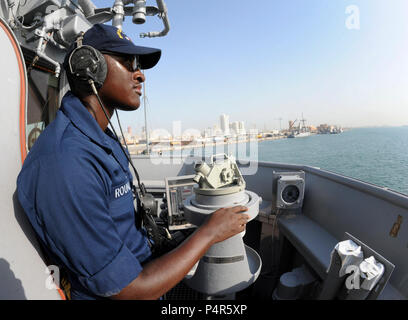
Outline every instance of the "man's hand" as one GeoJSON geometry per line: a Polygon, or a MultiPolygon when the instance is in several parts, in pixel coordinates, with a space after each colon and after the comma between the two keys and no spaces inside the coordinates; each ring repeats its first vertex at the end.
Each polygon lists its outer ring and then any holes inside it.
{"type": "Polygon", "coordinates": [[[210,217],[200,228],[207,228],[213,237],[213,243],[219,242],[227,239],[236,234],[241,232],[245,230],[246,223],[248,222],[249,216],[243,212],[247,212],[248,208],[243,206],[234,206],[236,207],[224,208],[219,209],[213,213],[210,217]]]}

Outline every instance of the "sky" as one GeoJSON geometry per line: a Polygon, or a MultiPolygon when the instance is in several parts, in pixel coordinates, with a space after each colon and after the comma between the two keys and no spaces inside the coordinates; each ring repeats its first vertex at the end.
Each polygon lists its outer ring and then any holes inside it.
{"type": "MultiPolygon", "coordinates": [[[[288,121],[304,117],[308,125],[317,125],[325,123],[347,127],[408,125],[408,0],[262,0],[254,1],[232,0],[165,0],[168,10],[170,30],[167,36],[159,38],[139,38],[140,32],[161,31],[164,26],[158,17],[148,17],[144,25],[134,25],[127,16],[122,30],[138,45],[160,48],[163,54],[156,67],[145,71],[148,128],[172,131],[174,121],[181,123],[182,131],[191,128],[200,130],[218,124],[221,113],[229,114],[230,121],[245,121],[246,128],[271,129],[288,128],[288,121]]],[[[132,126],[134,132],[139,132],[144,124],[144,104],[135,112],[119,112],[122,127],[132,126]]],[[[110,7],[114,1],[95,0],[96,7],[110,7]]],[[[156,1],[147,0],[147,5],[156,5],[156,1]]]]}

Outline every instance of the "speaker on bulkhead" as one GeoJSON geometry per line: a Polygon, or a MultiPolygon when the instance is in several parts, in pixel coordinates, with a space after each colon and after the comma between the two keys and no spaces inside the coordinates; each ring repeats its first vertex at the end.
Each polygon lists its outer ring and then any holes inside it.
{"type": "Polygon", "coordinates": [[[294,209],[301,208],[303,204],[304,195],[305,187],[305,174],[303,171],[289,172],[279,172],[273,171],[273,188],[272,204],[273,208],[278,209],[294,209]]]}

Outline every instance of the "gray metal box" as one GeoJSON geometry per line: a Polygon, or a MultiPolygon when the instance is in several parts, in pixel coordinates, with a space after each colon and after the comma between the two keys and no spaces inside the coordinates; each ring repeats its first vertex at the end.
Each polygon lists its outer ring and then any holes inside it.
{"type": "Polygon", "coordinates": [[[294,209],[301,208],[303,204],[304,195],[305,187],[305,174],[303,171],[289,172],[279,172],[273,171],[272,202],[272,208],[277,209],[294,209]]]}

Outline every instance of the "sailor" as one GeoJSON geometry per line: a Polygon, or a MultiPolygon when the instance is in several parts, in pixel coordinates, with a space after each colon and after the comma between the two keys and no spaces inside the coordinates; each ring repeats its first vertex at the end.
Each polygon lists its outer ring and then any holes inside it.
{"type": "Polygon", "coordinates": [[[162,53],[159,49],[137,46],[119,29],[112,26],[96,24],[78,39],[67,54],[64,64],[71,90],[63,98],[55,119],[42,133],[28,154],[17,180],[17,192],[19,201],[32,225],[45,252],[54,263],[66,270],[71,289],[70,299],[158,299],[182,280],[189,271],[212,245],[243,231],[248,220],[247,208],[241,206],[220,209],[213,213],[209,219],[176,248],[161,256],[153,258],[146,230],[137,224],[141,212],[136,212],[132,192],[133,178],[129,168],[129,161],[120,147],[118,139],[108,127],[109,120],[116,109],[128,111],[138,110],[140,104],[141,88],[145,78],[141,70],[155,67],[162,53]],[[96,64],[85,70],[88,78],[84,80],[80,65],[89,58],[96,64]],[[72,54],[77,48],[82,48],[83,57],[72,54]]]}

